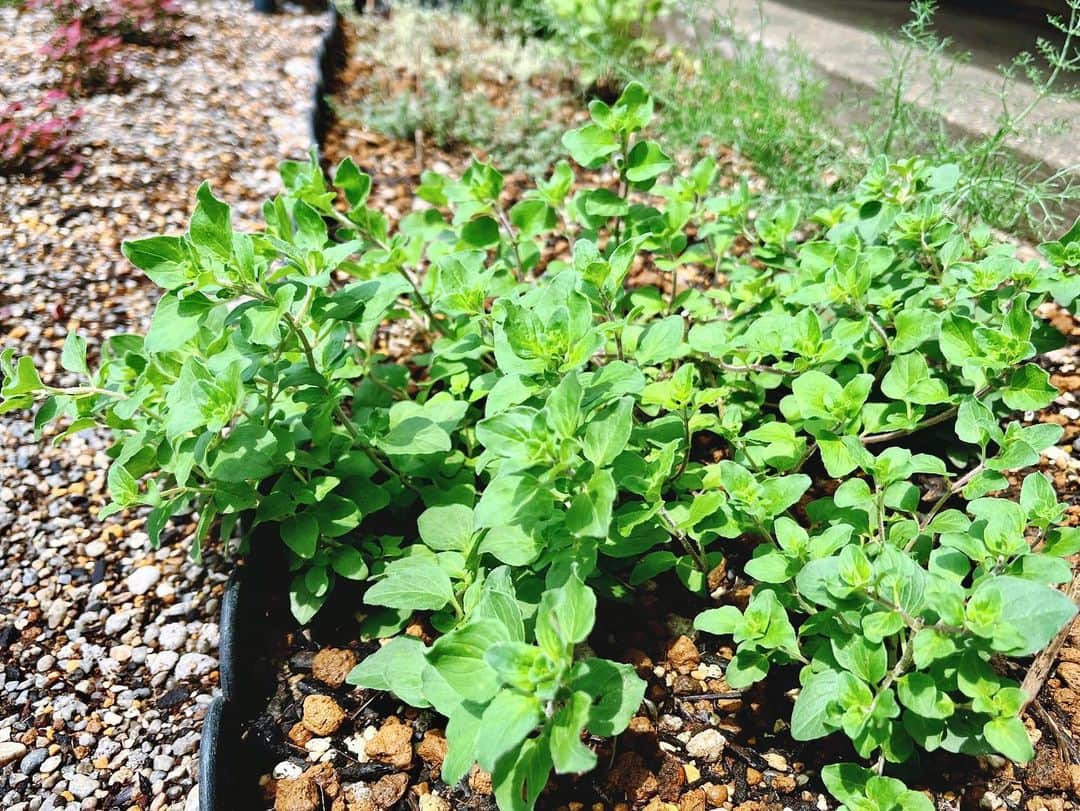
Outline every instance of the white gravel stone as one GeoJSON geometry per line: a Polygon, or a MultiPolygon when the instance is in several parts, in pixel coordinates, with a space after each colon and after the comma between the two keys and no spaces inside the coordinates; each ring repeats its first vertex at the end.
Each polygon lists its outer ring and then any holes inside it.
{"type": "Polygon", "coordinates": [[[171,748],[172,753],[177,756],[181,756],[192,753],[199,744],[200,734],[192,732],[185,735],[177,739],[173,744],[171,748]]]}
{"type": "Polygon", "coordinates": [[[71,776],[68,781],[68,790],[78,799],[82,800],[94,793],[99,786],[99,782],[88,776],[76,773],[71,776]]]}
{"type": "Polygon", "coordinates": [[[182,680],[200,677],[209,673],[218,666],[218,660],[205,654],[195,653],[184,653],[179,659],[174,670],[174,674],[177,679],[182,680]]]}
{"type": "Polygon", "coordinates": [[[305,744],[305,749],[309,752],[315,754],[321,754],[325,752],[330,748],[331,742],[329,738],[313,738],[305,744]]]}
{"type": "Polygon", "coordinates": [[[161,572],[159,568],[151,565],[138,568],[129,575],[127,582],[128,590],[135,595],[142,595],[149,591],[158,581],[161,577],[161,572]]]}
{"type": "Polygon", "coordinates": [[[61,599],[55,599],[51,604],[46,615],[46,619],[49,629],[56,629],[65,618],[70,607],[70,603],[61,599]]]}
{"type": "Polygon", "coordinates": [[[163,600],[171,598],[177,593],[174,587],[168,583],[162,582],[157,587],[155,591],[155,596],[163,600]]]}
{"type": "Polygon", "coordinates": [[[358,733],[345,739],[344,744],[347,750],[360,762],[367,762],[368,758],[366,751],[367,740],[362,734],[358,733]]]}
{"type": "Polygon", "coordinates": [[[294,779],[300,776],[303,770],[301,766],[291,761],[283,761],[276,764],[272,772],[274,779],[279,780],[290,779],[294,779]]]}
{"type": "Polygon", "coordinates": [[[123,717],[115,712],[107,711],[102,716],[102,720],[107,726],[114,727],[119,726],[123,721],[123,717]]]}
{"type": "Polygon", "coordinates": [[[9,742],[0,742],[0,766],[4,766],[14,761],[23,757],[28,751],[26,746],[20,743],[8,741],[9,742]]]}
{"type": "Polygon", "coordinates": [[[105,633],[110,636],[115,636],[121,633],[127,627],[131,620],[134,613],[133,611],[122,611],[107,617],[105,624],[105,633]]]}
{"type": "Polygon", "coordinates": [[[169,672],[175,667],[180,657],[175,651],[164,651],[159,653],[152,653],[147,655],[146,659],[147,667],[151,675],[156,675],[169,672]]]}
{"type": "Polygon", "coordinates": [[[158,645],[165,650],[179,650],[184,647],[188,635],[186,624],[182,622],[169,623],[161,627],[158,637],[158,645]]]}
{"type": "Polygon", "coordinates": [[[198,634],[198,647],[200,651],[207,649],[217,649],[219,645],[220,637],[219,623],[213,622],[204,623],[198,634]]]}

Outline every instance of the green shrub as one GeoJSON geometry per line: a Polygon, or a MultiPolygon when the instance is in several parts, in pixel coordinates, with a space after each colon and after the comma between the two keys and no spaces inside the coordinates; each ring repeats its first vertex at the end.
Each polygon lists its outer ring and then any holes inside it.
{"type": "Polygon", "coordinates": [[[949,122],[957,105],[955,77],[957,67],[972,57],[933,29],[937,3],[932,0],[911,0],[911,17],[894,39],[882,38],[881,49],[888,65],[887,78],[869,99],[867,119],[844,138],[858,144],[863,155],[896,157],[917,152],[937,162],[956,163],[963,175],[952,203],[957,215],[967,221],[978,219],[1002,229],[1020,231],[1039,238],[1058,229],[1077,197],[1076,166],[1053,171],[1034,158],[1015,154],[1015,145],[1051,132],[1070,132],[1073,123],[1065,120],[1038,124],[1032,114],[1057,100],[1080,97],[1074,81],[1080,68],[1080,0],[1069,0],[1062,4],[1066,16],[1049,15],[1046,24],[1060,32],[1055,42],[1039,37],[1028,52],[1022,52],[1000,70],[1000,84],[987,101],[997,108],[994,132],[982,137],[961,135],[949,122]]]}
{"type": "MultiPolygon", "coordinates": [[[[982,228],[964,232],[945,216],[941,202],[962,179],[955,168],[910,160],[877,164],[848,200],[805,219],[792,203],[755,215],[746,188],[719,195],[710,159],[682,172],[659,144],[643,137],[654,102],[633,83],[612,106],[594,100],[590,123],[563,136],[576,163],[612,171],[612,187],[578,188],[566,161],[506,210],[499,171],[475,162],[459,180],[428,172],[418,195],[433,206],[407,215],[396,230],[368,201],[371,180],[345,159],[328,185],[316,162],[282,164],[284,192],[264,205],[265,230],[234,231],[228,206],[202,186],[187,234],[128,241],[124,254],[165,290],[146,334],[110,337],[92,370],[81,338],[69,337],[61,362],[87,382],[71,389],[44,385],[28,356],[0,355],[2,412],[39,404],[35,424],[72,420],[60,437],[97,424],[113,430],[109,512],[147,506],[153,541],[172,514],[198,510],[195,556],[214,528],[227,540],[240,514],[277,527],[292,559],[291,601],[298,620],[311,619],[339,577],[369,581],[364,600],[390,636],[419,610],[440,634],[431,645],[400,635],[359,665],[349,680],[446,715],[450,752],[442,776],[456,783],[475,760],[491,773],[501,809],[531,808],[551,773],[582,772],[597,763],[580,734],[618,735],[638,708],[644,686],[629,666],[596,658],[587,647],[598,599],[631,599],[633,588],[656,577],[676,578],[708,606],[708,575],[736,543],[758,546],[745,572],[758,583],[747,608],[708,607],[696,625],[737,643],[725,676],[736,688],[760,680],[775,666],[803,666],[791,732],[802,740],[841,731],[879,767],[908,758],[916,747],[1032,757],[1019,714],[1025,696],[990,665],[991,657],[1023,657],[1044,646],[1077,610],[1055,586],[1071,577],[1065,557],[1080,549],[1080,531],[1059,526],[1064,509],[1041,473],[1025,477],[1018,502],[991,495],[1007,489],[1006,472],[1030,466],[1062,435],[1057,425],[1022,426],[1007,415],[1046,407],[1057,393],[1032,356],[1062,339],[1032,313],[1045,301],[1074,299],[1080,227],[1043,249],[1050,262],[1020,260],[982,228]],[[572,251],[542,264],[543,250],[555,237],[572,240],[572,251]],[[729,250],[738,236],[752,243],[745,255],[729,250]],[[386,353],[390,340],[414,354],[386,353]]],[[[924,796],[851,763],[826,768],[824,783],[848,808],[930,807],[924,796]]]]}
{"type": "Polygon", "coordinates": [[[543,7],[549,14],[549,24],[559,30],[572,31],[572,40],[580,43],[579,54],[587,64],[591,62],[591,55],[597,51],[624,60],[638,60],[650,54],[655,46],[653,25],[671,4],[669,0],[544,0],[543,7]]]}
{"type": "Polygon", "coordinates": [[[933,163],[959,165],[963,177],[946,202],[950,216],[965,226],[979,221],[1040,240],[1060,229],[1077,196],[1076,166],[1054,169],[1015,152],[1015,146],[1034,136],[1070,131],[1071,121],[1035,122],[1034,111],[1050,106],[1056,98],[1080,98],[1075,79],[1080,67],[1080,0],[1063,2],[1066,13],[1048,16],[1048,25],[1059,33],[1053,40],[1040,38],[1000,71],[1000,84],[987,100],[997,111],[994,130],[984,137],[962,135],[950,122],[956,103],[955,68],[971,57],[934,30],[935,0],[911,0],[909,21],[892,36],[880,37],[880,57],[889,67],[881,84],[848,98],[828,99],[823,77],[794,43],[780,51],[762,44],[768,18],[762,14],[758,36],[749,35],[713,5],[675,0],[648,4],[639,22],[633,19],[634,0],[614,0],[581,14],[582,24],[574,24],[580,0],[548,0],[548,29],[576,64],[586,84],[599,77],[642,82],[666,112],[657,133],[674,151],[698,152],[702,139],[728,147],[750,162],[770,198],[800,200],[815,206],[843,199],[879,156],[894,160],[917,153],[933,163]],[[664,44],[655,38],[658,19],[668,13],[689,36],[664,44]]]}

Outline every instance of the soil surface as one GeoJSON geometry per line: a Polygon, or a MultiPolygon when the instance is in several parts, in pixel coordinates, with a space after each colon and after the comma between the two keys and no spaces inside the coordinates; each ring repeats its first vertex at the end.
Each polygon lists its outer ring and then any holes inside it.
{"type": "MultiPolygon", "coordinates": [[[[570,811],[589,809],[665,811],[824,809],[835,807],[817,777],[823,764],[857,758],[841,735],[808,744],[791,740],[786,723],[798,684],[796,671],[771,673],[767,681],[742,692],[730,689],[722,674],[733,651],[695,633],[690,620],[702,607],[676,583],[662,580],[642,586],[632,607],[602,608],[592,642],[598,654],[633,664],[649,685],[640,713],[617,740],[593,740],[601,766],[587,775],[555,778],[537,804],[539,809],[570,811]]],[[[358,597],[338,594],[311,627],[302,630],[280,615],[272,638],[277,657],[268,663],[268,697],[253,714],[245,739],[255,758],[265,808],[348,811],[495,809],[488,776],[476,769],[460,786],[445,786],[438,777],[446,745],[440,716],[404,706],[390,695],[340,684],[347,667],[375,649],[378,641],[360,642],[354,615],[358,597]]],[[[1022,769],[1001,759],[926,755],[912,762],[904,776],[910,786],[928,791],[938,809],[1080,809],[1080,623],[1066,639],[1041,692],[1025,720],[1036,742],[1036,760],[1022,769]]],[[[417,140],[393,138],[352,117],[337,120],[326,138],[325,157],[332,164],[348,155],[373,176],[373,203],[398,218],[413,209],[412,193],[426,167],[459,175],[478,147],[455,143],[436,149],[417,140]]],[[[1069,523],[1080,524],[1080,328],[1069,314],[1050,308],[1043,315],[1068,337],[1068,346],[1039,358],[1063,393],[1046,411],[1021,415],[1023,422],[1055,422],[1066,428],[1060,444],[1045,451],[1038,468],[1052,476],[1060,498],[1069,504],[1069,523]]],[[[414,67],[387,72],[365,27],[347,26],[348,61],[339,77],[338,107],[362,105],[365,88],[396,84],[404,93],[419,81],[414,67]]],[[[714,571],[712,587],[727,585],[725,601],[743,604],[752,588],[741,575],[741,562],[751,550],[733,549],[726,570],[714,571]]],[[[521,174],[508,174],[507,205],[520,193],[521,174]]],[[[417,621],[406,632],[430,640],[433,631],[417,621]]],[[[640,267],[637,281],[655,283],[649,268],[640,267]]],[[[562,77],[549,77],[550,87],[565,87],[562,77]]],[[[549,253],[561,254],[569,246],[555,243],[549,253]]]]}
{"type": "MultiPolygon", "coordinates": [[[[0,737],[0,807],[8,811],[109,808],[195,809],[199,732],[217,680],[218,610],[228,563],[213,549],[199,565],[186,558],[194,516],[167,529],[161,549],[150,549],[141,514],[123,513],[100,523],[95,516],[105,503],[106,436],[84,431],[59,447],[36,441],[28,413],[0,415],[0,737]]],[[[74,180],[0,176],[0,348],[34,356],[43,379],[51,385],[77,385],[58,365],[63,338],[72,329],[87,337],[92,359],[102,339],[121,330],[145,329],[157,292],[120,254],[121,239],[185,230],[198,183],[209,179],[216,193],[233,204],[235,221],[250,225],[263,200],[278,190],[276,164],[283,157],[303,157],[308,147],[308,108],[315,77],[314,56],[326,17],[292,10],[272,18],[252,14],[248,0],[185,1],[181,41],[173,48],[124,47],[131,80],[117,90],[78,100],[84,114],[75,145],[84,169],[74,180]]],[[[34,101],[52,87],[60,74],[37,51],[49,34],[47,15],[0,6],[0,107],[19,98],[34,101]]]]}

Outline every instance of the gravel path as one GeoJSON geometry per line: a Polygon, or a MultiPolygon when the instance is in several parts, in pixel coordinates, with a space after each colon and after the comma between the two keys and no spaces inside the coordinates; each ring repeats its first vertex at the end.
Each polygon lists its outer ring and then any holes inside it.
{"type": "MultiPolygon", "coordinates": [[[[149,548],[141,514],[120,514],[100,524],[94,516],[105,502],[106,438],[86,431],[59,448],[36,442],[26,413],[0,416],[0,584],[0,684],[0,807],[8,811],[109,808],[196,809],[198,737],[203,716],[218,681],[216,619],[227,566],[212,549],[199,566],[186,559],[186,538],[194,524],[181,522],[168,529],[160,550],[149,548]]],[[[234,204],[234,219],[245,224],[277,187],[276,163],[283,157],[302,157],[307,147],[307,107],[314,75],[313,57],[325,17],[293,11],[271,19],[252,14],[247,2],[187,2],[184,43],[172,50],[129,49],[133,84],[122,92],[85,99],[80,146],[87,169],[74,182],[0,178],[0,345],[35,354],[45,380],[71,386],[57,359],[68,329],[87,335],[92,356],[102,337],[145,325],[153,305],[154,291],[119,255],[121,239],[184,228],[199,181],[210,178],[216,193],[234,204]]],[[[0,102],[38,95],[53,79],[53,70],[36,52],[47,30],[44,16],[0,7],[0,102]]]]}

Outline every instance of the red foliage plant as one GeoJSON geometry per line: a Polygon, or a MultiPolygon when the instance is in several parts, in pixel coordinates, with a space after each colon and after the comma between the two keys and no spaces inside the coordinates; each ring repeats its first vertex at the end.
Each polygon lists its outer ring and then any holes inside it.
{"type": "Polygon", "coordinates": [[[122,0],[122,2],[112,2],[105,5],[110,15],[109,24],[114,26],[125,42],[155,46],[167,46],[176,44],[181,37],[176,25],[182,15],[181,3],[176,0],[122,0]]]}
{"type": "Polygon", "coordinates": [[[47,9],[52,15],[57,27],[40,51],[61,67],[63,87],[72,94],[82,95],[113,86],[122,81],[127,75],[120,52],[121,45],[126,42],[148,45],[167,45],[175,43],[180,37],[175,25],[181,14],[181,8],[177,0],[113,0],[109,2],[95,2],[91,0],[30,0],[28,7],[47,9]]]}
{"type": "Polygon", "coordinates": [[[70,152],[71,138],[82,116],[82,111],[77,109],[64,113],[58,108],[68,97],[62,91],[52,91],[44,96],[36,106],[17,101],[0,108],[0,176],[32,173],[49,174],[63,172],[64,177],[73,177],[81,172],[83,165],[70,152]]]}

